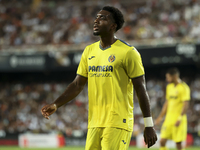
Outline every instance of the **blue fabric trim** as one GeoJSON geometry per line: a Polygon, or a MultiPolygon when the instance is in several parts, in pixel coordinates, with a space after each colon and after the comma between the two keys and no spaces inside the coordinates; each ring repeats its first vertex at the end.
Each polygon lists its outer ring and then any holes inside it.
{"type": "Polygon", "coordinates": [[[85,78],[89,78],[88,77],[78,74],[76,75],[78,75],[85,78]]]}
{"type": "Polygon", "coordinates": [[[99,41],[99,46],[101,50],[105,50],[111,47],[112,46],[109,46],[105,48],[102,47],[99,41]]]}
{"type": "Polygon", "coordinates": [[[120,39],[119,40],[125,44],[130,47],[131,47],[133,46],[124,41],[120,39]]]}
{"type": "MultiPolygon", "coordinates": [[[[120,39],[115,40],[117,41],[118,40],[130,47],[131,47],[133,46],[124,41],[120,39]]],[[[99,41],[99,46],[101,50],[105,50],[111,47],[112,46],[109,46],[105,48],[102,47],[99,41]]],[[[114,43],[113,42],[113,44],[114,44],[114,43]]]]}
{"type": "Polygon", "coordinates": [[[145,75],[145,74],[131,78],[129,79],[133,79],[141,77],[145,75]]]}

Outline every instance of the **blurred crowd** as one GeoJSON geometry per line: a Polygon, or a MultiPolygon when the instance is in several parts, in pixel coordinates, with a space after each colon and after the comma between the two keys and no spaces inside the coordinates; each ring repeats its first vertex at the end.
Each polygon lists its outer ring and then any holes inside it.
{"type": "Polygon", "coordinates": [[[111,5],[117,7],[123,12],[126,22],[122,29],[116,33],[116,36],[124,40],[132,40],[139,41],[145,39],[154,39],[158,41],[163,38],[167,40],[178,39],[182,42],[195,42],[200,43],[200,0],[167,0],[169,1],[161,0],[140,0],[136,1],[130,0],[94,0],[27,0],[0,0],[0,45],[34,45],[57,44],[77,44],[91,42],[98,40],[92,35],[93,24],[96,14],[104,5],[111,5]]]}
{"type": "MultiPolygon", "coordinates": [[[[6,83],[0,84],[0,131],[12,133],[31,132],[37,133],[42,132],[61,132],[69,136],[79,136],[84,134],[87,130],[87,118],[88,106],[87,85],[83,90],[74,100],[67,104],[59,108],[56,113],[51,116],[49,120],[45,119],[41,114],[40,110],[44,105],[52,102],[64,91],[68,84],[63,82],[31,83],[20,83],[6,83]]],[[[191,96],[190,107],[188,111],[188,132],[196,132],[200,131],[200,122],[199,118],[200,110],[200,77],[190,82],[191,96]]],[[[147,87],[149,95],[151,100],[151,104],[152,114],[154,119],[157,117],[161,110],[163,104],[165,100],[165,90],[166,82],[161,80],[156,80],[152,79],[147,81],[147,87]]],[[[134,108],[135,124],[133,133],[135,136],[143,131],[143,119],[141,111],[138,102],[135,98],[134,103],[134,108]]],[[[160,131],[160,126],[157,126],[156,129],[160,131]]]]}
{"type": "Polygon", "coordinates": [[[58,109],[57,113],[53,114],[50,118],[50,120],[44,119],[41,114],[40,110],[44,105],[52,102],[60,95],[61,95],[67,86],[67,84],[61,83],[35,83],[31,84],[25,83],[16,83],[12,84],[1,84],[0,87],[0,130],[6,131],[10,133],[21,132],[29,132],[27,131],[36,132],[56,132],[60,131],[69,135],[73,135],[72,131],[79,130],[85,132],[87,129],[87,87],[77,96],[75,100],[62,107],[58,109]]]}

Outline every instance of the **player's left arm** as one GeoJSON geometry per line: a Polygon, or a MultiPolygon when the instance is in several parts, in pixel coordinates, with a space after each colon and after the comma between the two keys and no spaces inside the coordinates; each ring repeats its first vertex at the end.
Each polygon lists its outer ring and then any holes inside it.
{"type": "Polygon", "coordinates": [[[144,119],[145,126],[144,133],[144,138],[145,142],[148,146],[148,148],[155,144],[155,143],[157,140],[157,136],[153,127],[153,121],[151,115],[149,97],[146,88],[144,73],[144,68],[143,66],[141,57],[138,51],[133,47],[132,47],[128,50],[127,51],[126,55],[124,58],[123,62],[124,68],[129,78],[132,79],[132,82],[138,98],[139,100],[140,107],[142,111],[144,119]]]}
{"type": "Polygon", "coordinates": [[[181,115],[182,116],[187,113],[187,112],[189,105],[189,101],[184,101],[183,103],[183,107],[181,115]]]}
{"type": "Polygon", "coordinates": [[[138,77],[132,79],[132,82],[138,98],[139,100],[140,107],[143,114],[144,119],[145,123],[144,138],[145,142],[148,146],[148,148],[155,144],[157,140],[157,136],[153,127],[153,123],[151,115],[150,106],[150,102],[148,94],[146,88],[145,78],[143,74],[142,76],[138,77]]]}
{"type": "Polygon", "coordinates": [[[190,93],[190,91],[189,87],[185,86],[184,87],[181,92],[181,96],[180,94],[182,101],[183,105],[181,113],[175,125],[176,126],[178,127],[180,124],[184,115],[186,114],[189,107],[190,93]]]}
{"type": "Polygon", "coordinates": [[[187,112],[189,105],[189,101],[185,101],[181,103],[183,103],[183,108],[181,114],[178,119],[175,125],[176,126],[178,127],[180,125],[183,115],[185,115],[187,112]]]}

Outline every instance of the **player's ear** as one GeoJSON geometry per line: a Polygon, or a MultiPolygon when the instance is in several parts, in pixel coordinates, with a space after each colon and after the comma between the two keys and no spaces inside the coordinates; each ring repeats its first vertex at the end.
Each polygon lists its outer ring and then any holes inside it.
{"type": "Polygon", "coordinates": [[[117,25],[118,24],[114,23],[111,25],[111,29],[115,31],[116,31],[117,25]]]}

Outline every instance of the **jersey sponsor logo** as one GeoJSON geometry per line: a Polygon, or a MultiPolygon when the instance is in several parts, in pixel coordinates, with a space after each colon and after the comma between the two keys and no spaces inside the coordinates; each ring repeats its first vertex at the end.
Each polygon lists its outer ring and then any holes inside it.
{"type": "Polygon", "coordinates": [[[91,57],[87,59],[91,60],[93,58],[95,58],[95,56],[91,56],[91,57]]]}
{"type": "Polygon", "coordinates": [[[103,66],[89,66],[88,71],[89,69],[89,77],[112,77],[111,72],[113,72],[113,66],[109,65],[111,66],[106,65],[108,66],[105,65],[103,66]]]}
{"type": "Polygon", "coordinates": [[[89,73],[89,77],[112,77],[111,73],[89,73]]]}
{"type": "Polygon", "coordinates": [[[105,65],[103,66],[89,66],[88,70],[89,68],[89,72],[113,72],[113,66],[109,65],[111,66],[106,65],[108,66],[105,65]]]}
{"type": "Polygon", "coordinates": [[[114,55],[110,55],[108,59],[109,62],[114,62],[116,57],[114,55]]]}

